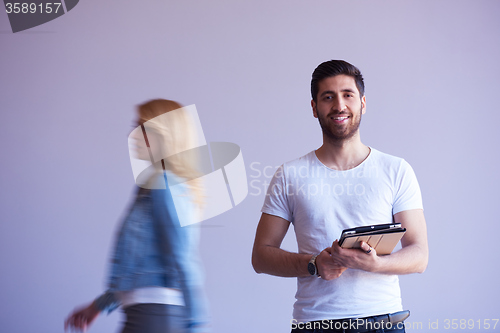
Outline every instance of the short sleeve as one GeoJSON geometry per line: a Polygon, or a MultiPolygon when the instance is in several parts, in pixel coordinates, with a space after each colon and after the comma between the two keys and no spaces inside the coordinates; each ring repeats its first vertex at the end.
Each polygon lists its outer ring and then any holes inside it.
{"type": "Polygon", "coordinates": [[[420,188],[415,174],[411,166],[404,160],[402,160],[398,174],[395,186],[396,191],[393,206],[393,215],[406,210],[419,209],[423,209],[422,198],[420,188]]]}
{"type": "Polygon", "coordinates": [[[293,221],[292,209],[291,209],[287,194],[287,184],[284,172],[284,167],[283,165],[278,168],[273,177],[269,185],[263,206],[261,212],[264,213],[280,217],[290,222],[294,222],[293,221]]]}

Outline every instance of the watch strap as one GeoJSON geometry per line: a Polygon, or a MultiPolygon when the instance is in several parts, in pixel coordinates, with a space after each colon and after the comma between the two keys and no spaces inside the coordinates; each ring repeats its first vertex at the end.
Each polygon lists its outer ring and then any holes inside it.
{"type": "Polygon", "coordinates": [[[309,273],[313,276],[319,276],[319,275],[316,263],[316,258],[318,257],[319,253],[315,255],[313,255],[313,256],[310,260],[308,264],[308,269],[309,273]]]}

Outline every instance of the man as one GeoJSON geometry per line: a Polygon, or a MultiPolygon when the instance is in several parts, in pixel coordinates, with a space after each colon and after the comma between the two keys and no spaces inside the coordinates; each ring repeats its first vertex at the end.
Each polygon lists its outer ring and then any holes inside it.
{"type": "Polygon", "coordinates": [[[360,138],[359,127],[362,115],[366,112],[366,100],[362,75],[356,67],[344,61],[332,60],[320,64],[313,73],[311,84],[313,116],[318,119],[323,133],[323,146],[296,160],[284,164],[276,172],[270,184],[257,230],[251,261],[256,272],[285,277],[298,277],[298,286],[291,325],[293,332],[404,332],[403,320],[410,314],[403,311],[397,275],[424,272],[428,261],[427,233],[419,186],[412,169],[403,159],[385,154],[363,144],[360,138]],[[389,255],[381,256],[365,242],[360,249],[345,249],[340,247],[337,240],[344,228],[398,222],[407,230],[401,241],[401,248],[389,255]],[[279,248],[291,222],[294,226],[300,253],[292,253],[279,248]]]}

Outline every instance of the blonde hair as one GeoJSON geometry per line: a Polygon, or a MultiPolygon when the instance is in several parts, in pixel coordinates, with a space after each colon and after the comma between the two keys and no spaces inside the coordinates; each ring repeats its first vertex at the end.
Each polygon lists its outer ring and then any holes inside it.
{"type": "Polygon", "coordinates": [[[197,139],[196,134],[196,130],[192,121],[187,112],[182,112],[182,105],[174,101],[162,99],[154,99],[138,106],[139,122],[139,126],[147,122],[147,129],[157,135],[160,143],[158,148],[161,156],[169,156],[162,159],[164,168],[169,170],[179,177],[189,182],[191,191],[194,201],[200,208],[203,206],[204,199],[203,187],[200,178],[201,174],[197,169],[199,158],[196,153],[196,149],[190,150],[194,145],[197,139]],[[156,117],[169,112],[168,118],[161,119],[156,117]],[[176,112],[170,112],[175,110],[179,110],[176,112]]]}

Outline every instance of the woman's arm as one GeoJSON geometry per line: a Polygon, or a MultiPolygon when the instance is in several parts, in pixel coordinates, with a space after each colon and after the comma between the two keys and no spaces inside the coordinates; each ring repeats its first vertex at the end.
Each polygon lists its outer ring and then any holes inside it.
{"type": "Polygon", "coordinates": [[[65,331],[69,328],[72,329],[77,329],[81,330],[86,331],[87,329],[94,321],[98,316],[100,312],[96,306],[94,301],[88,305],[80,308],[75,309],[74,311],[65,321],[64,327],[65,331]]]}

